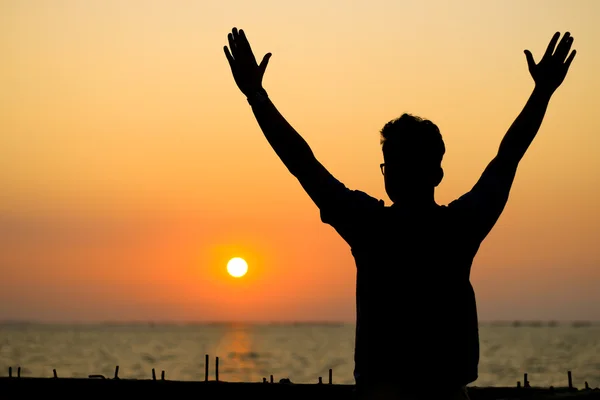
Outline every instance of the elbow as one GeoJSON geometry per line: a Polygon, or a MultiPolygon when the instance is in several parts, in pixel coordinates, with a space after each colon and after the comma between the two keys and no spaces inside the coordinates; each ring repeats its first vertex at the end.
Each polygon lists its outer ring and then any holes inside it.
{"type": "Polygon", "coordinates": [[[493,162],[504,165],[508,166],[512,165],[516,168],[525,154],[526,149],[522,149],[517,146],[510,146],[506,143],[503,143],[500,147],[496,156],[493,162]]]}
{"type": "Polygon", "coordinates": [[[296,152],[291,151],[281,157],[282,160],[291,174],[298,178],[306,174],[315,168],[318,163],[318,161],[310,149],[308,151],[296,152]]]}
{"type": "Polygon", "coordinates": [[[303,180],[303,177],[313,175],[311,172],[315,170],[315,165],[319,162],[313,157],[306,157],[308,158],[301,159],[295,158],[291,159],[285,164],[291,174],[300,180],[303,180]]]}
{"type": "Polygon", "coordinates": [[[512,167],[516,168],[520,162],[523,156],[522,154],[512,152],[510,153],[501,153],[499,152],[495,158],[493,162],[496,164],[501,165],[507,167],[512,167]]]}
{"type": "Polygon", "coordinates": [[[516,154],[512,153],[500,153],[492,160],[486,169],[486,172],[491,173],[497,176],[507,176],[514,177],[521,158],[516,154]]]}

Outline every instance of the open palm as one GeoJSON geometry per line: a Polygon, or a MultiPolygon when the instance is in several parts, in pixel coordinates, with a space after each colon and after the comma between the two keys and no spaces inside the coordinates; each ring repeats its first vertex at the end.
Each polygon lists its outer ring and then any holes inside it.
{"type": "Polygon", "coordinates": [[[548,91],[553,92],[561,85],[576,54],[575,49],[569,54],[573,42],[573,38],[568,31],[565,33],[561,41],[557,44],[560,37],[560,32],[556,32],[552,38],[540,62],[536,64],[530,50],[525,50],[525,53],[530,73],[535,82],[536,86],[548,91]]]}
{"type": "Polygon", "coordinates": [[[243,30],[237,30],[237,28],[233,28],[231,33],[228,34],[229,48],[224,45],[224,51],[232,72],[235,81],[239,89],[247,96],[256,92],[262,90],[262,80],[271,55],[271,53],[267,53],[263,58],[260,64],[257,64],[255,57],[243,30]]]}

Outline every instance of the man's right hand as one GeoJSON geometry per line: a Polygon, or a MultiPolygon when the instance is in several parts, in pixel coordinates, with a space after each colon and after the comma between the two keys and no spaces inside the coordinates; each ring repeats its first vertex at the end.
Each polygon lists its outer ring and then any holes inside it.
{"type": "Polygon", "coordinates": [[[233,28],[231,33],[228,34],[229,48],[224,45],[224,51],[231,68],[234,79],[237,85],[244,95],[248,97],[262,90],[262,81],[271,53],[267,53],[263,58],[259,66],[243,30],[237,30],[237,28],[233,28]]]}

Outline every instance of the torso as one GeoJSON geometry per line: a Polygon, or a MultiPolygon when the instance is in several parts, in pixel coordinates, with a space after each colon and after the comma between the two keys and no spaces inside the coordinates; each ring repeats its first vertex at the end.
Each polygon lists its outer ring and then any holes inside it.
{"type": "Polygon", "coordinates": [[[364,222],[360,234],[351,239],[352,252],[357,263],[357,303],[356,366],[357,382],[362,378],[374,379],[383,378],[416,382],[426,369],[434,372],[439,369],[440,376],[427,376],[427,379],[447,379],[458,384],[466,384],[476,379],[478,358],[477,315],[473,290],[469,280],[470,267],[479,245],[476,241],[471,241],[455,216],[451,207],[438,206],[419,214],[392,207],[381,207],[373,211],[364,222]]]}

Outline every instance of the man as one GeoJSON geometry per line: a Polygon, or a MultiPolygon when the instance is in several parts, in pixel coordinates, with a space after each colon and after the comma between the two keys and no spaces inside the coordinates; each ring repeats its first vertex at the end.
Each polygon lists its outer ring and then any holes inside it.
{"type": "Polygon", "coordinates": [[[476,380],[479,355],[478,323],[474,291],[470,282],[471,265],[480,245],[497,221],[505,206],[518,165],[539,130],[551,96],[563,81],[576,52],[570,50],[574,39],[567,31],[559,42],[560,33],[554,34],[542,59],[536,64],[530,51],[524,52],[535,85],[529,100],[504,137],[497,153],[471,191],[446,206],[435,204],[434,191],[443,178],[442,159],[446,148],[437,126],[430,121],[407,114],[387,123],[380,132],[384,162],[381,166],[386,191],[393,203],[390,207],[363,192],[349,189],[331,175],[317,159],[308,145],[278,111],[261,84],[271,53],[266,54],[259,65],[256,61],[244,32],[235,28],[228,36],[229,47],[224,47],[236,84],[247,98],[258,123],[270,145],[319,208],[322,221],[331,225],[350,246],[357,266],[356,308],[355,377],[359,393],[367,398],[394,398],[402,394],[414,398],[467,398],[465,386],[476,380]]]}

